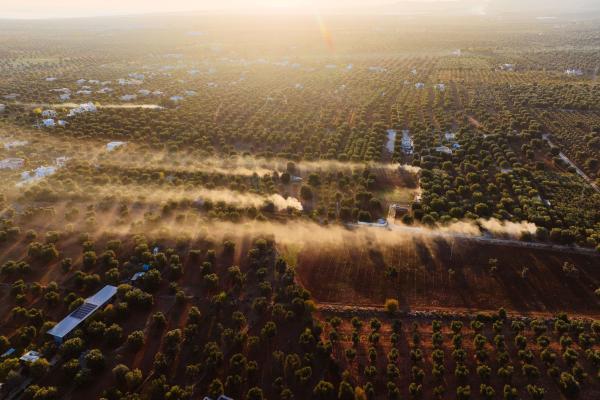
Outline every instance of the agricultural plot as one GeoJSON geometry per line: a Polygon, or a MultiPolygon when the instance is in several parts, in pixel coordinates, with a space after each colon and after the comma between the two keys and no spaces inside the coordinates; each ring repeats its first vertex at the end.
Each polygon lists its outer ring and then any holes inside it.
{"type": "Polygon", "coordinates": [[[326,34],[315,29],[315,21],[302,16],[271,18],[194,15],[33,23],[27,26],[7,21],[0,33],[0,355],[0,396],[37,400],[65,398],[148,399],[278,399],[548,399],[599,399],[600,335],[600,202],[599,183],[600,103],[597,76],[600,31],[595,20],[540,20],[469,18],[423,21],[419,18],[329,16],[322,21],[326,34]],[[63,337],[47,332],[106,286],[117,293],[98,309],[74,313],[80,323],[63,337]]]}

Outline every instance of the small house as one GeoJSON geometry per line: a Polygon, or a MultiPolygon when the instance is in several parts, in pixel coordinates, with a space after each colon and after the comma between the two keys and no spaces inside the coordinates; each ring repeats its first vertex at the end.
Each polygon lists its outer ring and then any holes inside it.
{"type": "Polygon", "coordinates": [[[137,99],[137,95],[131,94],[127,94],[120,97],[121,102],[122,101],[131,101],[137,99]]]}
{"type": "Polygon", "coordinates": [[[5,159],[0,161],[0,169],[5,169],[14,170],[22,168],[24,165],[25,160],[21,158],[7,158],[5,159]]]}
{"type": "Polygon", "coordinates": [[[54,127],[56,125],[55,120],[51,118],[47,118],[42,120],[42,124],[46,127],[54,127]]]}
{"type": "Polygon", "coordinates": [[[419,89],[423,89],[425,86],[425,84],[421,82],[419,82],[415,84],[415,88],[421,90],[419,89]]]}
{"type": "Polygon", "coordinates": [[[1,356],[0,354],[0,359],[8,358],[13,354],[14,354],[16,350],[13,348],[9,348],[9,349],[5,351],[1,356]]]}
{"type": "Polygon", "coordinates": [[[45,118],[54,118],[57,116],[57,112],[54,110],[45,110],[40,114],[45,118]]]}
{"type": "Polygon", "coordinates": [[[445,154],[452,155],[453,151],[449,147],[445,146],[439,146],[435,148],[435,151],[439,153],[445,154]]]}
{"type": "Polygon", "coordinates": [[[130,278],[130,282],[133,284],[134,284],[146,274],[146,272],[142,271],[138,272],[137,272],[130,278]]]}
{"type": "Polygon", "coordinates": [[[33,363],[40,359],[42,357],[41,354],[35,351],[28,351],[19,358],[19,359],[22,363],[29,364],[33,363]]]}
{"type": "Polygon", "coordinates": [[[114,141],[107,143],[106,147],[108,152],[110,152],[116,149],[125,145],[126,145],[126,142],[120,141],[114,141]]]}

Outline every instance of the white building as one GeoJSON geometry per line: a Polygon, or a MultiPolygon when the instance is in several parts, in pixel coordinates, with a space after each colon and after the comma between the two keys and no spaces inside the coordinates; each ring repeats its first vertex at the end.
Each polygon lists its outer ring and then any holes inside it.
{"type": "Polygon", "coordinates": [[[54,119],[50,118],[42,120],[42,124],[46,127],[54,127],[56,124],[54,119]]]}
{"type": "Polygon", "coordinates": [[[42,357],[41,354],[35,351],[30,350],[21,356],[19,360],[25,363],[33,363],[40,359],[42,357]]]}
{"type": "Polygon", "coordinates": [[[0,169],[7,169],[14,170],[22,168],[24,165],[25,160],[21,158],[7,158],[5,159],[0,161],[0,169]]]}
{"type": "Polygon", "coordinates": [[[152,92],[150,90],[144,89],[140,89],[139,91],[138,89],[138,94],[142,95],[143,96],[149,96],[152,92]]]}
{"type": "Polygon", "coordinates": [[[421,82],[419,82],[415,84],[415,88],[418,89],[423,89],[425,86],[425,84],[421,82]]]}
{"type": "Polygon", "coordinates": [[[453,150],[446,146],[439,146],[435,148],[435,152],[451,155],[453,150]]]}
{"type": "Polygon", "coordinates": [[[35,181],[40,180],[55,173],[57,168],[53,166],[41,166],[32,171],[26,171],[21,174],[21,184],[24,184],[35,181]]]}
{"type": "Polygon", "coordinates": [[[129,85],[140,85],[144,82],[142,80],[132,79],[125,79],[121,78],[117,80],[117,83],[122,86],[129,85]]]}
{"type": "Polygon", "coordinates": [[[437,83],[439,84],[435,84],[434,87],[437,90],[441,91],[445,91],[445,84],[441,83],[437,83]]]}
{"type": "Polygon", "coordinates": [[[405,154],[409,155],[413,153],[413,142],[409,132],[409,130],[403,130],[402,133],[401,145],[402,149],[405,154]]]}
{"type": "Polygon", "coordinates": [[[137,99],[137,95],[132,94],[128,94],[120,97],[120,100],[125,101],[131,101],[137,99]]]}
{"type": "Polygon", "coordinates": [[[61,101],[65,101],[70,99],[70,94],[66,93],[64,93],[60,95],[59,98],[61,101]]]}
{"type": "Polygon", "coordinates": [[[566,75],[571,76],[581,76],[583,75],[583,71],[580,69],[567,69],[565,72],[566,75]]]}
{"type": "Polygon", "coordinates": [[[145,79],[145,75],[140,73],[131,73],[127,76],[136,80],[143,80],[145,79]]]}
{"type": "Polygon", "coordinates": [[[45,118],[54,118],[57,116],[57,112],[54,110],[44,110],[41,115],[45,118]]]}
{"type": "Polygon", "coordinates": [[[81,113],[90,112],[95,112],[97,111],[97,107],[91,102],[86,103],[80,104],[80,106],[72,109],[70,111],[68,114],[69,117],[71,117],[81,113]]]}
{"type": "Polygon", "coordinates": [[[108,143],[107,143],[106,147],[108,152],[110,152],[118,148],[126,145],[126,142],[120,141],[113,141],[108,143]]]}
{"type": "Polygon", "coordinates": [[[183,98],[182,96],[173,96],[169,98],[171,99],[170,100],[174,102],[178,102],[184,99],[183,98]]]}

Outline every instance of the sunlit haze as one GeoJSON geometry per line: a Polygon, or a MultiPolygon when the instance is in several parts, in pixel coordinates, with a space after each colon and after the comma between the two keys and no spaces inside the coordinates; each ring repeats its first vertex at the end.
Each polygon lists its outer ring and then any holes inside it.
{"type": "MultiPolygon", "coordinates": [[[[249,0],[223,0],[219,1],[205,0],[93,0],[86,1],[70,0],[58,0],[54,1],[40,0],[3,0],[0,12],[0,17],[9,18],[39,18],[72,17],[129,14],[138,14],[191,11],[258,12],[273,12],[285,10],[308,10],[316,7],[327,10],[361,6],[373,6],[390,3],[389,0],[249,0]]],[[[431,0],[417,0],[422,2],[426,2],[431,0]]]]}

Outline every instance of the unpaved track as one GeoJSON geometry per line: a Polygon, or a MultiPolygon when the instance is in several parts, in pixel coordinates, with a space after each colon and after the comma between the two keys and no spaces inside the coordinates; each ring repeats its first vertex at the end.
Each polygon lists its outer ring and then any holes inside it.
{"type": "Polygon", "coordinates": [[[410,234],[417,236],[435,238],[443,238],[451,240],[473,241],[483,244],[497,245],[515,247],[554,251],[558,251],[571,254],[580,254],[585,255],[600,256],[595,249],[586,248],[575,246],[568,246],[537,242],[527,242],[514,239],[507,239],[488,236],[479,236],[453,232],[445,232],[430,230],[426,228],[401,225],[389,223],[387,227],[372,227],[354,224],[348,224],[349,227],[356,228],[385,229],[391,232],[397,232],[405,234],[410,234]]]}

